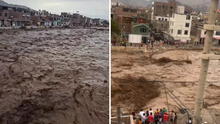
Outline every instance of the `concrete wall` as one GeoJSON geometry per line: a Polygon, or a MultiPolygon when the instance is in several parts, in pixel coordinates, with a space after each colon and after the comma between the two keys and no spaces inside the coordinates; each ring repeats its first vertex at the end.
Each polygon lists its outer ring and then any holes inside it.
{"type": "Polygon", "coordinates": [[[176,12],[179,14],[184,14],[185,12],[185,6],[177,6],[176,12]]]}
{"type": "MultiPolygon", "coordinates": [[[[206,30],[202,29],[201,32],[201,36],[199,37],[204,38],[206,37],[206,30]]],[[[213,38],[219,38],[220,40],[220,35],[215,33],[217,32],[215,31],[214,30],[213,38]]]]}
{"type": "Polygon", "coordinates": [[[174,14],[173,17],[170,18],[170,22],[169,23],[170,27],[169,30],[169,34],[174,37],[175,40],[179,40],[185,42],[188,40],[190,40],[190,35],[192,19],[191,15],[189,19],[187,19],[187,15],[179,14],[174,14]],[[188,24],[188,27],[186,27],[186,24],[188,24]]]}
{"type": "Polygon", "coordinates": [[[150,34],[150,30],[148,26],[144,24],[140,24],[138,25],[134,25],[132,28],[132,34],[136,34],[145,35],[149,35],[150,34]]]}
{"type": "Polygon", "coordinates": [[[159,16],[155,16],[155,20],[162,21],[169,21],[170,18],[168,17],[159,16]]]}

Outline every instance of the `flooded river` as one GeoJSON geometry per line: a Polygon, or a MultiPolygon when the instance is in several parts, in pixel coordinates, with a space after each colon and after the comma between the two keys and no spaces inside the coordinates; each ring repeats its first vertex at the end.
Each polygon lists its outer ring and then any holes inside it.
{"type": "Polygon", "coordinates": [[[0,119],[0,123],[3,124],[86,124],[103,124],[108,122],[108,50],[108,30],[88,29],[56,29],[52,30],[30,31],[13,31],[1,32],[0,37],[0,119]]]}

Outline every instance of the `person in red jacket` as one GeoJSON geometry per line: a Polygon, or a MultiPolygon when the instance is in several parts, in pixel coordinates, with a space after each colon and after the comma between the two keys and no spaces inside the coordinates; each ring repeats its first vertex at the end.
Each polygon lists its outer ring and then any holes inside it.
{"type": "Polygon", "coordinates": [[[164,113],[163,119],[163,123],[166,124],[168,124],[169,120],[169,116],[168,113],[164,113]]]}
{"type": "Polygon", "coordinates": [[[153,124],[154,122],[154,118],[153,113],[150,113],[149,117],[148,115],[148,120],[149,124],[153,124]]]}

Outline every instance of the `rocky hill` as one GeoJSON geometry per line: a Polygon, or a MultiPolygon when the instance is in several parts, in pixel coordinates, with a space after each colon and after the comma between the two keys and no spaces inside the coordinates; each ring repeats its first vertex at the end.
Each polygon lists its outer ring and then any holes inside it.
{"type": "MultiPolygon", "coordinates": [[[[176,1],[182,4],[187,5],[195,9],[196,10],[203,11],[201,12],[207,11],[208,8],[210,4],[210,0],[192,0],[194,1],[190,0],[178,0],[176,1]]],[[[118,1],[120,4],[128,6],[137,7],[146,7],[151,5],[153,1],[158,1],[165,2],[169,0],[112,0],[113,3],[116,3],[118,1]]]]}
{"type": "Polygon", "coordinates": [[[24,9],[33,10],[31,8],[21,5],[10,4],[2,0],[0,0],[0,6],[2,6],[14,8],[20,8],[24,9]]]}

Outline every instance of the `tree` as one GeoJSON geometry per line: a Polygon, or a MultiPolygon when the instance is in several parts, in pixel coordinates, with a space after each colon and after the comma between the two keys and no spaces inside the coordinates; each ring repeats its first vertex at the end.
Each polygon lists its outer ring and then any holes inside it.
{"type": "Polygon", "coordinates": [[[121,31],[117,22],[113,20],[111,20],[111,34],[113,34],[120,35],[121,31]]]}
{"type": "Polygon", "coordinates": [[[111,41],[113,45],[114,43],[114,45],[118,42],[120,41],[118,41],[121,33],[121,31],[117,22],[113,20],[111,20],[111,37],[112,41],[111,41]]]}

